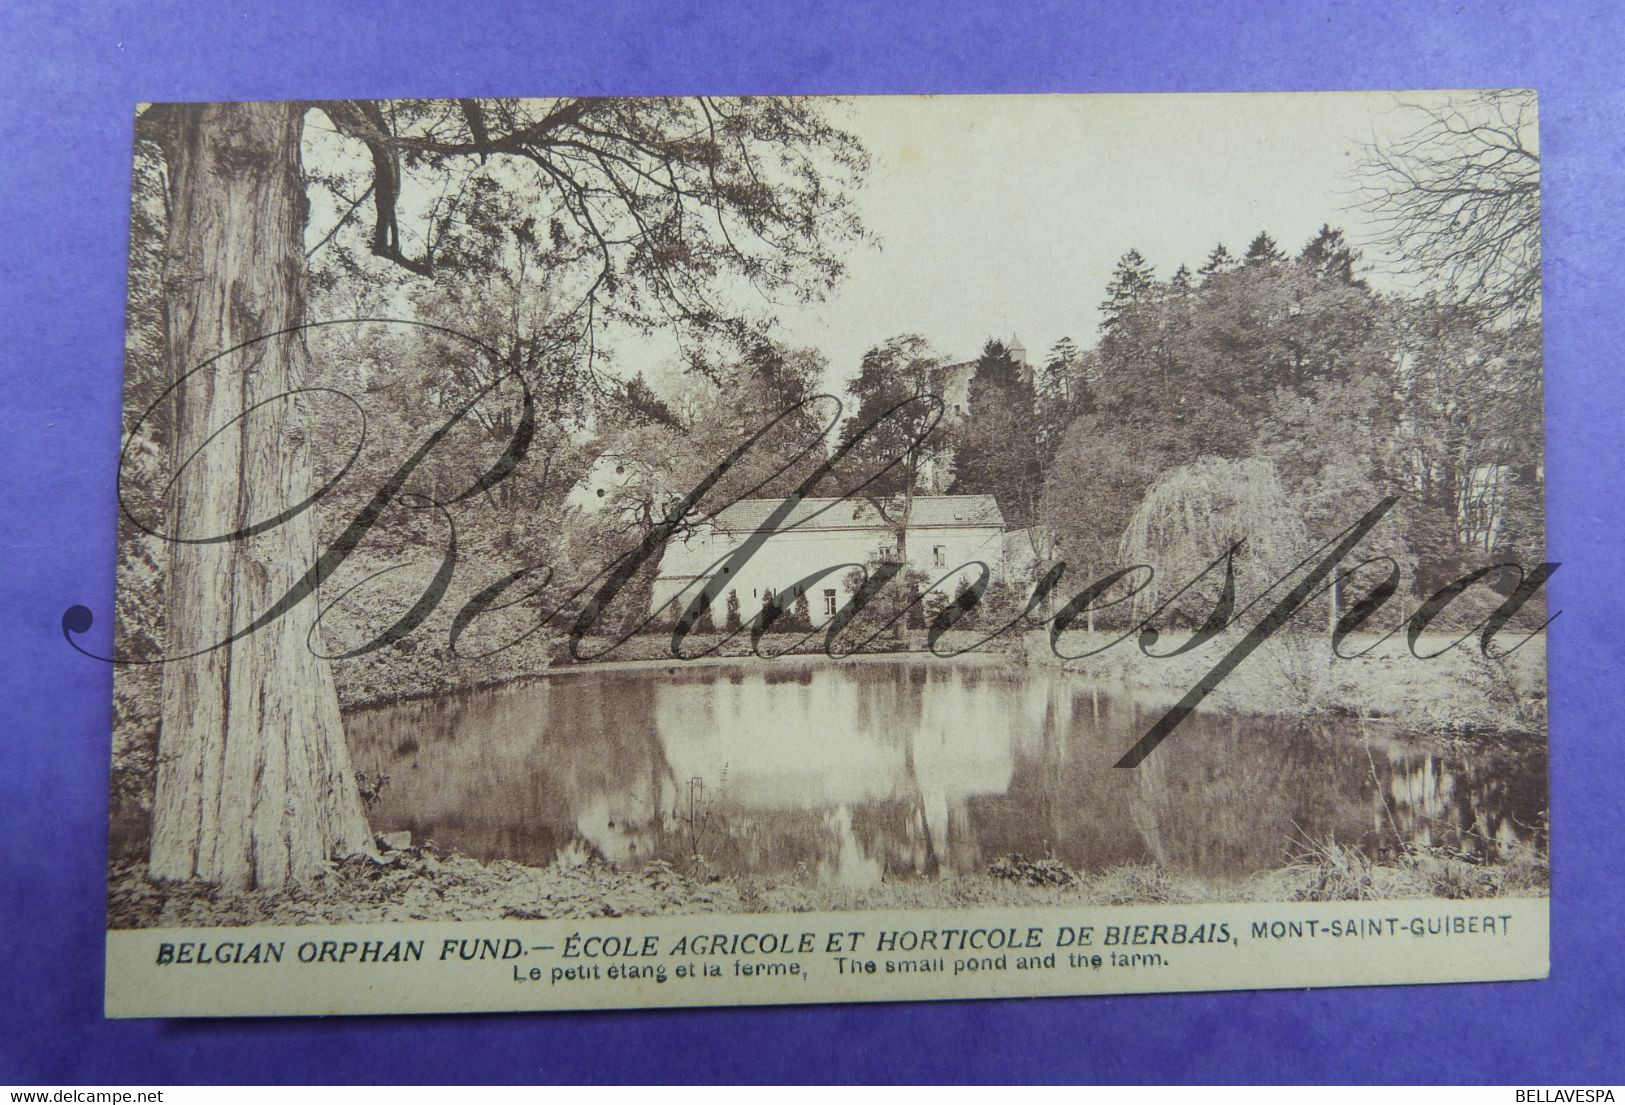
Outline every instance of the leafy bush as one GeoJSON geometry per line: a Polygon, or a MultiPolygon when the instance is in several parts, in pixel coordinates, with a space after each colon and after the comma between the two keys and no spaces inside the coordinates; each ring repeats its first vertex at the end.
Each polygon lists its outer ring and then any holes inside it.
{"type": "Polygon", "coordinates": [[[1052,857],[1030,860],[1018,853],[1013,853],[995,860],[989,865],[988,872],[994,878],[1020,883],[1030,886],[1069,886],[1078,881],[1078,875],[1067,868],[1058,860],[1052,857]]]}

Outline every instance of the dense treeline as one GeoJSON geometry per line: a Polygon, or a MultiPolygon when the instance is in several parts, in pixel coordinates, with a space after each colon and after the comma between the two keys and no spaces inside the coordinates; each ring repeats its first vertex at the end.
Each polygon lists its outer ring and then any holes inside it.
{"type": "Polygon", "coordinates": [[[1329,225],[1291,257],[1260,233],[1238,261],[1220,244],[1194,274],[1183,264],[1165,281],[1136,250],[1122,256],[1105,291],[1099,341],[1083,352],[1068,338],[1056,344],[1029,384],[1011,383],[1007,352],[991,342],[979,362],[955,466],[954,490],[994,492],[1008,518],[1046,529],[1052,555],[1087,575],[1142,560],[1181,583],[1243,538],[1237,571],[1258,578],[1289,566],[1389,494],[1401,502],[1362,547],[1365,555],[1391,555],[1404,569],[1413,595],[1493,561],[1539,562],[1543,545],[1540,334],[1537,322],[1497,322],[1439,298],[1380,294],[1359,277],[1359,254],[1329,225]],[[1034,502],[1034,469],[1043,473],[1034,502]]]}
{"type": "MultiPolygon", "coordinates": [[[[1291,255],[1260,233],[1237,260],[1220,244],[1195,271],[1182,264],[1164,281],[1136,250],[1124,254],[1104,291],[1099,336],[1090,348],[1062,338],[1036,364],[1021,365],[1000,342],[989,342],[974,365],[962,416],[912,398],[940,394],[947,361],[920,335],[897,336],[872,348],[847,386],[845,420],[830,434],[824,358],[765,339],[654,388],[642,379],[572,375],[568,357],[538,379],[539,430],[525,465],[464,516],[465,547],[494,572],[511,561],[552,565],[554,601],[587,583],[662,524],[676,503],[747,437],[800,403],[694,505],[688,525],[736,498],[786,496],[838,451],[815,495],[857,488],[897,530],[902,555],[912,496],[932,492],[995,494],[1009,526],[1027,530],[1037,565],[1065,560],[1072,591],[1114,567],[1149,562],[1161,577],[1131,607],[1142,612],[1168,581],[1185,582],[1235,542],[1242,588],[1274,578],[1388,494],[1401,500],[1361,552],[1395,558],[1410,600],[1484,563],[1540,560],[1542,535],[1539,324],[1495,321],[1437,297],[1381,294],[1360,278],[1359,254],[1329,225],[1291,255]],[[881,429],[842,453],[858,430],[890,411],[881,429]]],[[[364,397],[376,433],[360,474],[334,498],[333,525],[354,512],[402,451],[482,384],[476,354],[439,334],[377,330],[364,343],[334,343],[337,377],[364,397]]],[[[514,397],[501,394],[423,468],[428,489],[446,489],[492,458],[513,432],[514,397]]],[[[378,552],[437,545],[432,515],[401,508],[378,552]]],[[[622,630],[643,619],[658,558],[650,558],[615,603],[613,625],[622,630]]],[[[346,457],[341,420],[334,422],[322,465],[335,468],[346,457]]],[[[1194,615],[1207,600],[1200,587],[1185,602],[1194,615]]]]}

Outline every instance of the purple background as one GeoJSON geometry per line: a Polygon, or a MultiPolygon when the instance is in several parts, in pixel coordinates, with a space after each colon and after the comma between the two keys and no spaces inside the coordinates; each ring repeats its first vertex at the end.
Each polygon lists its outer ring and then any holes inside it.
{"type": "Polygon", "coordinates": [[[0,1034],[0,1080],[66,1083],[810,1080],[1572,1082],[1625,1079],[1620,812],[1625,803],[1617,752],[1622,601],[1612,571],[1618,566],[1621,300],[1622,17],[1607,3],[1223,4],[955,4],[935,9],[841,3],[432,4],[190,3],[10,4],[0,18],[0,321],[0,642],[0,687],[0,992],[11,997],[0,1034]],[[105,1022],[101,1016],[104,850],[111,671],[69,651],[56,628],[63,609],[82,602],[97,613],[92,641],[105,642],[113,588],[113,530],[131,119],[138,100],[622,93],[849,93],[1339,89],[1532,85],[1540,90],[1545,180],[1548,472],[1554,607],[1564,610],[1551,638],[1554,896],[1551,980],[1520,984],[843,1007],[243,1022],[105,1022]]]}

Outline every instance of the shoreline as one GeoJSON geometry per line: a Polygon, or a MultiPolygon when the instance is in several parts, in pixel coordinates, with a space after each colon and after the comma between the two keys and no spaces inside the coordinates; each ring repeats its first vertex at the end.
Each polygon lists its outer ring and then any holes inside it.
{"type": "MultiPolygon", "coordinates": [[[[939,657],[923,647],[861,650],[830,658],[820,646],[799,647],[760,657],[749,647],[748,638],[723,653],[678,658],[669,654],[669,633],[630,637],[621,647],[632,653],[662,652],[658,655],[635,655],[624,659],[557,662],[550,651],[540,662],[482,675],[467,676],[457,669],[458,662],[438,657],[439,680],[416,672],[404,688],[369,693],[344,685],[353,681],[340,678],[341,709],[346,712],[384,707],[430,698],[490,689],[557,677],[633,671],[660,671],[762,664],[793,665],[893,662],[982,663],[1009,663],[1020,654],[1020,641],[1005,638],[952,657],[939,657]]],[[[691,634],[688,640],[713,645],[721,640],[721,635],[691,634]]],[[[791,633],[763,638],[768,646],[792,637],[791,633]]],[[[909,640],[924,643],[924,631],[910,631],[909,640]]],[[[943,639],[951,643],[956,634],[948,634],[943,639]]],[[[974,631],[957,635],[975,638],[974,631]]],[[[586,639],[589,644],[603,639],[586,639]]]]}
{"type": "MultiPolygon", "coordinates": [[[[1369,635],[1350,637],[1350,648],[1370,648],[1370,653],[1347,659],[1332,656],[1325,634],[1300,633],[1272,638],[1233,670],[1196,707],[1198,711],[1301,717],[1341,717],[1394,727],[1396,732],[1448,741],[1545,738],[1547,714],[1544,635],[1507,659],[1480,658],[1471,639],[1428,660],[1412,656],[1404,643],[1369,635]]],[[[420,669],[404,688],[370,694],[349,687],[340,700],[344,713],[386,708],[428,698],[464,694],[548,680],[609,673],[666,672],[773,665],[784,667],[862,663],[942,663],[981,666],[1041,666],[1067,672],[1085,686],[1110,694],[1132,695],[1158,707],[1172,706],[1202,680],[1234,642],[1233,635],[1223,635],[1186,654],[1148,657],[1130,640],[1109,631],[1070,631],[1059,643],[1069,656],[1058,655],[1044,630],[995,640],[986,646],[943,658],[923,647],[924,632],[911,632],[909,648],[859,651],[832,658],[815,646],[758,657],[744,644],[727,652],[683,658],[669,656],[668,634],[628,639],[633,651],[667,653],[557,664],[550,652],[538,663],[477,675],[441,669],[436,678],[420,669]],[[1118,643],[1084,659],[1067,658],[1102,646],[1118,637],[1118,643]]],[[[1455,639],[1450,633],[1421,638],[1423,650],[1439,649],[1455,639]]],[[[692,638],[711,646],[721,637],[692,638]]],[[[974,639],[980,634],[967,630],[958,636],[974,639]]],[[[954,633],[941,642],[951,649],[954,633]]]]}
{"type": "MultiPolygon", "coordinates": [[[[1457,637],[1451,633],[1427,635],[1417,641],[1422,652],[1443,651],[1427,660],[1413,655],[1405,642],[1370,634],[1349,637],[1346,647],[1366,653],[1347,659],[1334,656],[1327,635],[1299,633],[1270,639],[1227,674],[1195,708],[1211,712],[1299,717],[1337,717],[1392,726],[1404,734],[1449,741],[1546,740],[1548,712],[1544,635],[1508,658],[1483,658],[1473,638],[1447,648],[1457,637]]],[[[1236,642],[1238,634],[1223,634],[1186,654],[1148,657],[1131,641],[1082,659],[1063,658],[1029,634],[1026,661],[1070,672],[1101,690],[1138,695],[1160,706],[1171,706],[1203,681],[1236,642]]],[[[1073,656],[1111,640],[1112,633],[1081,631],[1067,634],[1064,643],[1073,656]]]]}

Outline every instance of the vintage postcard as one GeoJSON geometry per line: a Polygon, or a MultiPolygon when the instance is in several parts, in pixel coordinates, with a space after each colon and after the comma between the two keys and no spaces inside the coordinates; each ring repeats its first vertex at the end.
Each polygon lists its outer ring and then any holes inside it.
{"type": "Polygon", "coordinates": [[[316,1014],[900,1000],[1544,978],[1548,960],[1546,627],[1538,144],[1534,93],[1499,89],[1325,94],[329,101],[144,105],[135,120],[118,593],[113,653],[102,656],[83,606],[62,619],[70,644],[116,666],[105,1005],[111,1017],[316,1014]]]}

